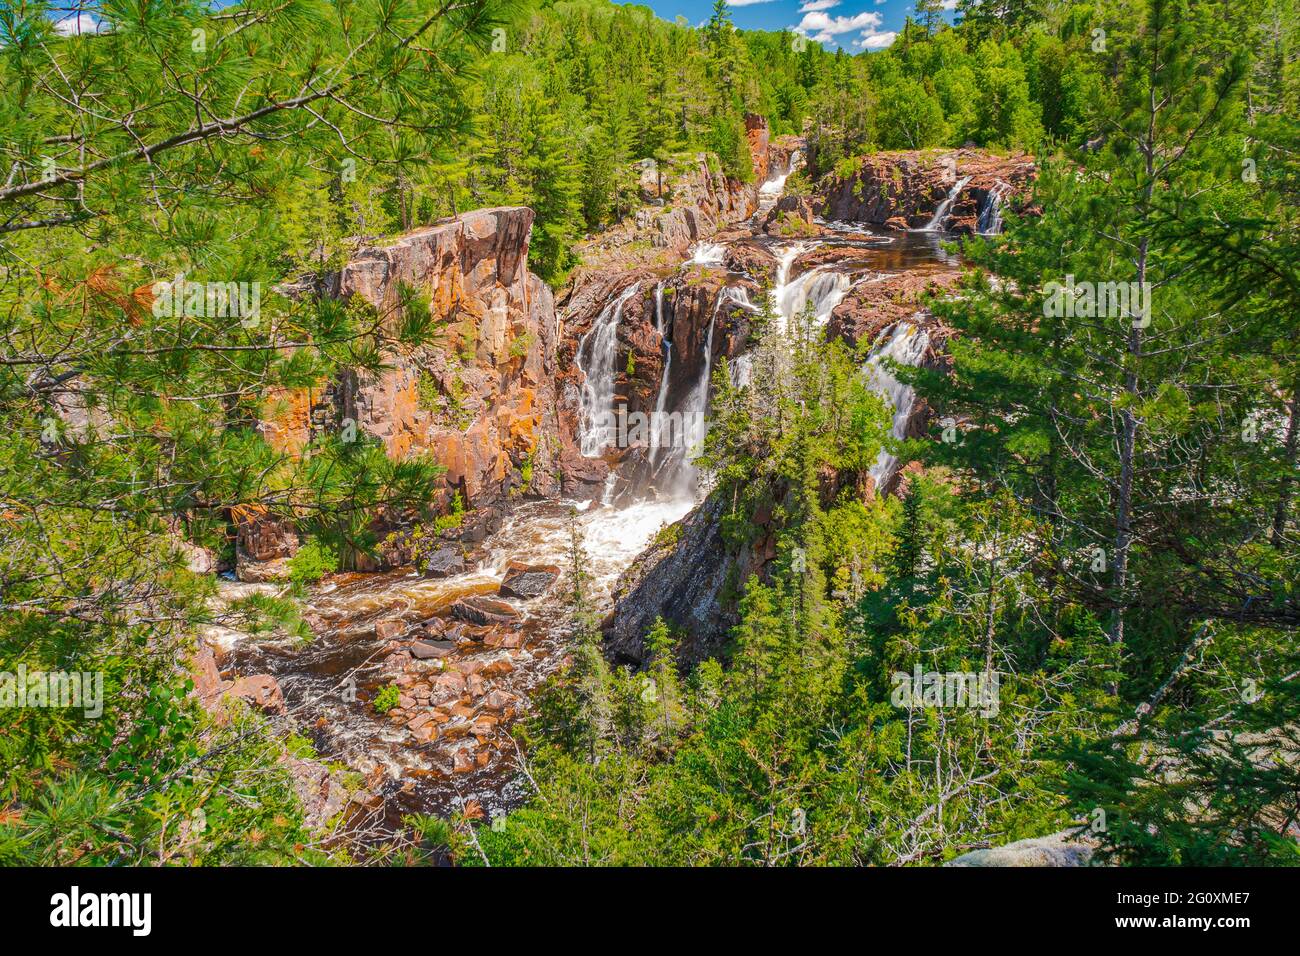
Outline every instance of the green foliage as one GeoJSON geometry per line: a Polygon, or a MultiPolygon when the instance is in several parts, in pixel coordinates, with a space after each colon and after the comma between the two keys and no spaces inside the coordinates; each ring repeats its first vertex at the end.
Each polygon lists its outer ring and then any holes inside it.
{"type": "Polygon", "coordinates": [[[377,713],[384,714],[398,706],[401,693],[400,689],[395,685],[386,685],[375,696],[372,703],[373,708],[377,713]]]}
{"type": "Polygon", "coordinates": [[[338,556],[336,551],[314,538],[308,538],[288,562],[290,581],[299,586],[314,584],[324,576],[338,570],[338,556]]]}

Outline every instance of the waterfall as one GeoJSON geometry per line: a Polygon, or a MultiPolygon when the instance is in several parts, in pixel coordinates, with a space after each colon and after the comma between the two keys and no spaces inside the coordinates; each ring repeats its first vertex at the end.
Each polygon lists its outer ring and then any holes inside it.
{"type": "Polygon", "coordinates": [[[777,250],[778,266],[775,286],[770,294],[774,310],[780,317],[782,332],[786,332],[795,316],[811,306],[817,325],[826,325],[831,313],[847,293],[851,285],[848,275],[842,272],[815,267],[792,281],[788,277],[794,262],[800,255],[817,247],[820,243],[797,243],[777,250]]]}
{"type": "Polygon", "coordinates": [[[736,357],[730,365],[730,376],[733,387],[740,388],[748,386],[752,380],[753,368],[753,360],[751,355],[747,353],[736,357]]]}
{"type": "Polygon", "coordinates": [[[606,305],[580,343],[575,358],[585,377],[581,395],[580,449],[583,456],[596,457],[616,436],[617,424],[613,408],[617,333],[625,303],[636,293],[640,282],[631,285],[613,302],[606,305]]]}
{"type": "Polygon", "coordinates": [[[663,282],[656,285],[655,295],[656,317],[656,328],[660,334],[665,357],[660,386],[652,419],[652,438],[649,453],[649,463],[653,466],[657,460],[664,428],[667,395],[669,387],[672,358],[672,345],[665,334],[663,282]]]}
{"type": "Polygon", "coordinates": [[[1007,196],[1011,190],[1009,184],[998,180],[989,191],[984,205],[980,212],[977,227],[978,235],[995,235],[1000,233],[1002,225],[1002,210],[1007,196]]]}
{"type": "MultiPolygon", "coordinates": [[[[883,364],[883,359],[890,359],[901,365],[914,366],[919,364],[929,344],[928,334],[911,320],[904,320],[883,331],[874,344],[873,349],[863,368],[871,389],[890,402],[894,410],[892,432],[894,439],[903,439],[915,405],[915,394],[913,388],[898,381],[883,364]]],[[[882,448],[875,464],[869,470],[877,490],[881,488],[896,466],[897,458],[882,448]]]]}
{"type": "Polygon", "coordinates": [[[811,308],[813,312],[815,325],[824,326],[829,320],[831,313],[852,286],[848,275],[838,271],[813,269],[781,288],[777,298],[777,306],[783,322],[783,331],[788,331],[790,324],[796,316],[811,308]]]}
{"type": "Polygon", "coordinates": [[[725,246],[718,243],[700,242],[694,247],[688,265],[714,265],[723,263],[725,254],[725,246]]]}
{"type": "Polygon", "coordinates": [[[932,232],[941,231],[949,209],[972,177],[967,176],[957,180],[947,196],[939,205],[930,221],[918,231],[932,232]]]}
{"type": "Polygon", "coordinates": [[[755,312],[758,308],[751,303],[744,287],[727,287],[721,289],[713,309],[704,346],[703,365],[699,376],[679,409],[666,415],[666,384],[662,385],[653,422],[650,460],[652,464],[659,460],[658,446],[668,446],[670,452],[661,470],[667,475],[667,491],[674,496],[694,495],[696,472],[692,457],[700,450],[707,432],[707,410],[712,371],[713,347],[717,316],[728,305],[738,305],[755,312]]]}
{"type": "Polygon", "coordinates": [[[750,220],[755,222],[764,217],[776,204],[783,193],[786,181],[801,162],[801,157],[799,151],[795,149],[791,154],[787,165],[784,170],[773,174],[759,187],[757,208],[750,220]]]}

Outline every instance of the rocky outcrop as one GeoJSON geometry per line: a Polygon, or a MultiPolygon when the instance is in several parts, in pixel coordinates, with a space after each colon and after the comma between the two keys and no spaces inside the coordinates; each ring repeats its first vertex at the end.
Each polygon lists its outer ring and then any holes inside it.
{"type": "Polygon", "coordinates": [[[288,576],[287,560],[298,551],[299,538],[290,521],[259,511],[235,509],[233,516],[236,527],[236,576],[243,582],[264,582],[284,580],[288,576]]]}
{"type": "Polygon", "coordinates": [[[718,653],[737,617],[727,592],[737,592],[742,583],[762,566],[759,550],[732,551],[722,537],[721,518],[727,504],[715,495],[680,521],[674,534],[666,535],[638,558],[621,577],[614,591],[615,608],[604,624],[605,651],[620,663],[640,664],[645,658],[644,637],[659,616],[683,637],[679,652],[682,660],[691,665],[718,653]]]}
{"type": "Polygon", "coordinates": [[[977,850],[958,856],[943,865],[950,867],[1082,867],[1091,865],[1095,844],[1069,830],[1043,837],[1021,840],[1003,846],[977,850]]]}
{"type": "Polygon", "coordinates": [[[814,222],[814,211],[812,198],[805,196],[783,196],[776,203],[766,216],[763,228],[768,235],[787,238],[811,235],[820,231],[814,222]]]}
{"type": "Polygon", "coordinates": [[[863,342],[872,343],[888,328],[903,319],[919,323],[930,335],[929,353],[935,360],[952,332],[938,322],[924,306],[925,298],[941,295],[955,288],[960,280],[960,275],[953,272],[938,272],[927,274],[917,270],[903,273],[886,274],[855,284],[832,312],[827,328],[827,338],[838,338],[853,348],[863,342]]]}
{"type": "Polygon", "coordinates": [[[979,228],[980,216],[989,203],[1006,202],[1015,210],[1024,212],[1036,170],[1033,157],[1023,154],[1001,157],[976,149],[881,152],[860,158],[854,171],[847,175],[830,174],[820,181],[815,203],[818,214],[828,220],[858,222],[891,229],[919,228],[926,226],[959,181],[968,180],[947,209],[942,228],[953,233],[973,233],[979,228]]]}
{"type": "Polygon", "coordinates": [[[354,428],[381,440],[392,459],[428,454],[446,468],[445,498],[458,490],[469,508],[491,503],[524,484],[525,462],[532,477],[528,490],[544,496],[558,491],[553,460],[555,350],[558,332],[552,296],[545,283],[526,269],[533,212],[523,206],[479,210],[418,230],[386,244],[359,251],[339,272],[303,280],[287,290],[300,295],[318,294],[349,301],[391,329],[398,322],[406,290],[427,298],[429,317],[441,336],[437,344],[383,356],[386,368],[377,372],[349,370],[314,390],[273,396],[261,428],[267,440],[296,454],[316,433],[354,428]]]}

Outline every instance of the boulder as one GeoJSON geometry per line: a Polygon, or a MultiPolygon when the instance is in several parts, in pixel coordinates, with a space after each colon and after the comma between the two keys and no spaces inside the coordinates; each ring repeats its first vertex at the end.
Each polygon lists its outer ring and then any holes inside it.
{"type": "Polygon", "coordinates": [[[245,700],[254,706],[265,712],[282,715],[287,712],[284,697],[276,679],[272,676],[263,674],[244,677],[235,681],[228,692],[229,696],[245,700]]]}
{"type": "Polygon", "coordinates": [[[410,651],[413,657],[419,660],[440,659],[450,656],[454,651],[456,645],[450,641],[417,641],[411,646],[410,651]]]}
{"type": "Polygon", "coordinates": [[[482,626],[510,623],[519,620],[520,612],[507,602],[486,596],[476,595],[461,600],[452,605],[450,612],[453,617],[467,623],[482,626]]]}
{"type": "Polygon", "coordinates": [[[1070,831],[1063,831],[1047,836],[1021,840],[1003,846],[977,850],[958,856],[943,865],[951,867],[1076,867],[1089,866],[1095,848],[1094,844],[1070,831]]]}
{"type": "Polygon", "coordinates": [[[408,625],[399,618],[390,618],[376,622],[374,629],[375,637],[379,640],[388,640],[400,637],[407,629],[408,625]]]}
{"type": "Polygon", "coordinates": [[[447,546],[436,550],[424,561],[421,570],[426,577],[435,578],[445,578],[465,573],[466,565],[462,551],[459,547],[447,546]]]}
{"type": "Polygon", "coordinates": [[[508,566],[503,580],[498,592],[501,596],[523,600],[530,600],[540,597],[548,592],[559,576],[561,570],[555,566],[544,566],[530,565],[512,561],[508,566]]]}

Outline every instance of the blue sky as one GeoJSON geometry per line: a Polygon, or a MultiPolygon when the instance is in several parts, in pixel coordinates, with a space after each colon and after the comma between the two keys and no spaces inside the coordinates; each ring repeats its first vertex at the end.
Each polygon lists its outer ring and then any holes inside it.
{"type": "MultiPolygon", "coordinates": [[[[825,44],[829,50],[841,46],[851,52],[888,47],[913,7],[914,0],[729,0],[733,20],[739,28],[775,30],[790,28],[825,44]]],[[[671,20],[681,15],[694,25],[710,17],[713,0],[639,0],[665,19],[671,20]]],[[[945,5],[955,7],[955,1],[945,5]]]]}
{"type": "MultiPolygon", "coordinates": [[[[854,53],[888,47],[913,7],[914,0],[729,0],[735,25],[743,29],[779,30],[788,28],[824,44],[829,49],[840,47],[854,53]]],[[[710,17],[713,0],[634,0],[650,7],[661,17],[669,21],[683,15],[691,24],[700,24],[710,17]]],[[[60,27],[67,32],[75,32],[78,25],[76,17],[70,17],[60,27]]],[[[93,18],[83,13],[81,29],[94,30],[93,18]]],[[[229,5],[230,0],[213,0],[214,6],[221,7],[229,5]]],[[[944,6],[950,10],[955,7],[955,0],[946,0],[944,6]]]]}

